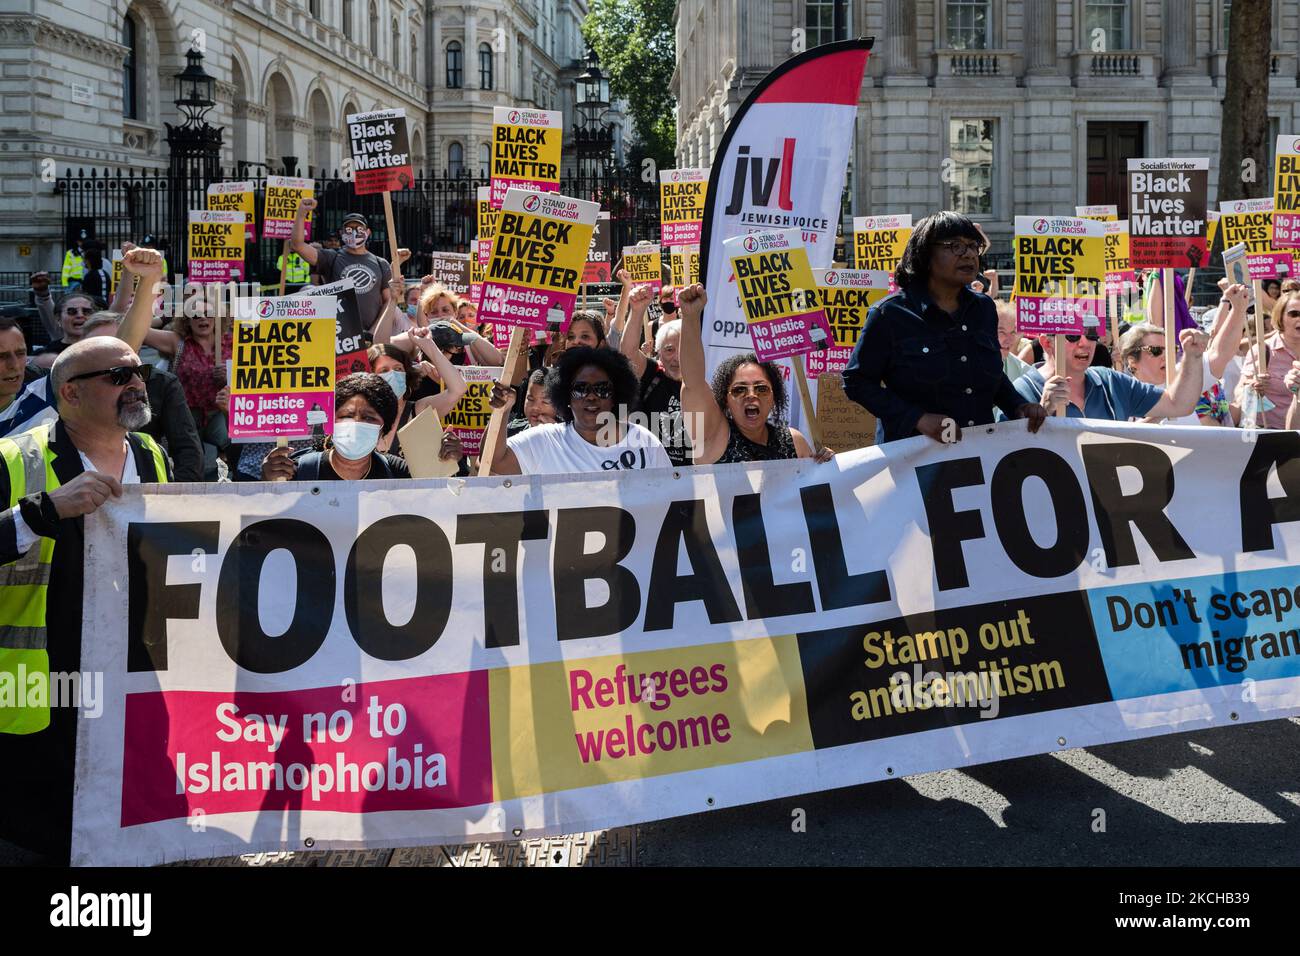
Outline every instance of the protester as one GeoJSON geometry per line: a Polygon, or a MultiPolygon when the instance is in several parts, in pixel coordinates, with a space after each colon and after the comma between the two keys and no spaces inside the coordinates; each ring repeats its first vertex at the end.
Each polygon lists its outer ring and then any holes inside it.
{"type": "Polygon", "coordinates": [[[66,294],[57,301],[58,323],[60,337],[47,345],[36,355],[34,360],[37,365],[45,369],[51,368],[58,354],[82,337],[82,328],[86,319],[103,306],[90,295],[78,291],[66,294]]]}
{"type": "Polygon", "coordinates": [[[711,386],[706,382],[706,366],[701,331],[702,317],[707,298],[703,285],[695,284],[683,289],[680,296],[680,403],[695,465],[814,457],[819,462],[828,461],[834,452],[824,448],[814,450],[802,433],[782,423],[787,407],[785,385],[779,369],[771,362],[759,362],[751,351],[726,359],[715,371],[711,386]]]}
{"type": "Polygon", "coordinates": [[[581,310],[574,312],[564,336],[564,349],[579,347],[598,348],[606,347],[607,340],[605,330],[599,314],[593,311],[581,310]]]}
{"type": "Polygon", "coordinates": [[[1131,375],[1092,365],[1096,344],[1096,333],[1063,335],[1068,350],[1059,367],[1056,363],[1053,336],[1040,336],[1047,357],[1042,368],[1034,368],[1017,380],[1014,387],[1026,401],[1040,401],[1043,407],[1050,410],[1058,403],[1066,404],[1066,416],[1115,421],[1175,419],[1193,413],[1202,390],[1202,357],[1209,337],[1197,330],[1185,329],[1179,339],[1186,359],[1178,363],[1172,387],[1166,389],[1141,381],[1131,375]]]}
{"type": "Polygon", "coordinates": [[[1013,304],[995,300],[998,324],[997,329],[998,340],[1003,362],[1003,369],[1008,379],[1013,383],[1032,366],[1020,359],[1014,351],[1019,342],[1020,338],[1017,328],[1016,308],[1013,304]]]}
{"type": "Polygon", "coordinates": [[[363,328],[368,331],[372,330],[391,300],[388,284],[392,277],[390,264],[367,250],[366,245],[371,233],[366,217],[358,212],[345,215],[342,225],[341,236],[345,249],[341,251],[318,249],[304,240],[305,221],[308,214],[318,206],[315,198],[304,198],[300,202],[295,215],[291,248],[309,264],[317,267],[326,284],[348,277],[354,282],[358,310],[363,328]]]}
{"type": "Polygon", "coordinates": [[[53,395],[50,391],[48,373],[28,363],[26,341],[22,330],[14,319],[3,316],[0,320],[0,436],[26,431],[39,424],[57,417],[53,395]]]}
{"type": "Polygon", "coordinates": [[[1241,378],[1236,395],[1236,403],[1240,408],[1244,425],[1252,419],[1262,427],[1279,429],[1285,427],[1293,396],[1286,383],[1286,376],[1300,356],[1300,293],[1289,293],[1282,295],[1279,291],[1280,297],[1273,308],[1272,316],[1273,332],[1265,340],[1265,371],[1260,373],[1257,349],[1252,347],[1244,359],[1241,378]],[[1256,397],[1247,394],[1252,389],[1256,397]]]}
{"type": "MultiPolygon", "coordinates": [[[[169,481],[172,477],[165,453],[152,438],[135,432],[151,419],[144,380],[150,371],[124,342],[105,336],[74,342],[59,355],[49,376],[60,414],[57,420],[0,441],[0,484],[9,509],[0,519],[0,559],[10,573],[0,613],[0,669],[16,678],[19,667],[30,675],[80,672],[82,636],[83,516],[95,511],[129,484],[169,481]]],[[[0,796],[0,836],[40,855],[45,862],[67,865],[70,857],[72,803],[78,708],[49,706],[48,697],[40,707],[0,707],[0,765],[11,769],[11,783],[0,796]]]]}
{"type": "MultiPolygon", "coordinates": [[[[1171,358],[1165,346],[1164,329],[1148,323],[1140,323],[1128,329],[1121,338],[1119,347],[1123,364],[1123,371],[1142,382],[1155,387],[1163,387],[1166,382],[1166,365],[1171,358]]],[[[1182,416],[1165,419],[1148,415],[1144,420],[1151,423],[1164,423],[1174,425],[1216,425],[1221,423],[1211,412],[1215,394],[1221,396],[1215,376],[1211,372],[1207,353],[1201,356],[1202,368],[1202,385],[1208,385],[1192,412],[1182,416]],[[1206,413],[1203,418],[1197,411],[1205,403],[1206,413]]]]}
{"type": "Polygon", "coordinates": [[[979,256],[984,248],[983,236],[967,216],[943,211],[923,219],[912,232],[894,276],[900,290],[877,302],[868,313],[866,323],[843,375],[845,394],[877,416],[879,440],[890,441],[922,434],[942,443],[961,439],[961,428],[993,423],[995,406],[1010,418],[1028,418],[1030,432],[1036,432],[1046,416],[1042,408],[1019,397],[1004,370],[997,337],[998,319],[992,299],[967,287],[979,274],[979,256]]]}
{"type": "Polygon", "coordinates": [[[91,296],[99,301],[108,301],[111,291],[111,271],[104,261],[102,244],[95,240],[88,240],[83,247],[84,254],[83,258],[84,268],[78,291],[91,296]]]}
{"type": "MultiPolygon", "coordinates": [[[[537,475],[664,468],[672,465],[660,441],[649,431],[625,419],[636,394],[637,381],[624,357],[608,349],[581,346],[566,350],[546,382],[550,401],[560,419],[557,423],[535,425],[484,451],[492,456],[492,473],[537,475]]],[[[496,383],[491,398],[493,407],[509,410],[515,400],[515,389],[496,383]]]]}
{"type": "MultiPolygon", "coordinates": [[[[656,334],[654,352],[658,359],[649,357],[642,351],[643,319],[651,294],[649,286],[640,286],[633,290],[630,299],[630,324],[619,344],[619,350],[627,359],[639,382],[637,410],[648,418],[648,429],[661,438],[674,465],[684,466],[692,463],[690,440],[685,429],[681,401],[681,322],[677,318],[662,324],[656,334]]],[[[675,302],[671,314],[676,314],[675,302]]]]}
{"type": "Polygon", "coordinates": [[[421,348],[430,358],[439,376],[441,388],[435,395],[415,399],[418,376],[408,354],[392,344],[372,346],[368,353],[372,372],[379,375],[389,386],[397,397],[397,413],[391,426],[386,429],[379,442],[378,451],[401,457],[400,442],[397,432],[413,418],[429,407],[434,408],[440,420],[451,411],[467,391],[467,384],[460,372],[440,349],[431,343],[426,330],[420,329],[427,334],[415,338],[421,348]]]}
{"type": "Polygon", "coordinates": [[[550,401],[546,387],[547,371],[539,369],[531,372],[523,387],[524,397],[520,413],[517,398],[515,410],[518,414],[507,422],[507,433],[511,435],[540,424],[551,424],[560,421],[559,415],[550,401]]]}

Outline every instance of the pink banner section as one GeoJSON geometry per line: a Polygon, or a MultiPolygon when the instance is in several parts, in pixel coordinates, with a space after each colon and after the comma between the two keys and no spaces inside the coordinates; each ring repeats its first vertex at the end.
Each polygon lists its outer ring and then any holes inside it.
{"type": "Polygon", "coordinates": [[[1085,325],[1094,324],[1089,319],[1104,320],[1105,299],[1069,299],[1016,295],[1017,325],[1022,333],[1031,335],[1046,334],[1082,334],[1085,325]]]}
{"type": "Polygon", "coordinates": [[[691,222],[667,222],[662,225],[661,247],[665,248],[678,245],[691,245],[700,243],[702,234],[702,221],[693,221],[691,222]]]}
{"type": "MultiPolygon", "coordinates": [[[[263,238],[272,239],[292,239],[293,219],[266,219],[263,223],[263,238]]],[[[312,221],[309,217],[304,223],[304,241],[310,241],[312,237],[312,221]]]]}
{"type": "Polygon", "coordinates": [[[489,727],[488,670],[275,693],[170,691],[126,695],[125,739],[132,743],[123,753],[122,827],[205,814],[274,810],[314,810],[356,813],[472,806],[491,802],[493,793],[489,727]]]}
{"type": "Polygon", "coordinates": [[[1130,290],[1136,290],[1138,286],[1136,273],[1131,271],[1109,272],[1105,273],[1105,293],[1108,295],[1112,294],[1121,295],[1130,290]]]}
{"type": "Polygon", "coordinates": [[[188,264],[188,280],[196,282],[205,282],[218,281],[223,282],[237,280],[243,276],[243,261],[221,260],[211,260],[191,259],[188,264]]]}
{"type": "Polygon", "coordinates": [[[559,187],[557,183],[523,179],[499,178],[493,177],[491,181],[491,204],[494,209],[500,209],[504,201],[506,193],[510,188],[514,188],[536,192],[558,191],[559,187]]]}
{"type": "Polygon", "coordinates": [[[1271,253],[1267,254],[1252,254],[1247,256],[1247,264],[1249,277],[1252,281],[1291,277],[1295,275],[1294,259],[1292,253],[1271,253]]]}
{"type": "Polygon", "coordinates": [[[828,350],[833,340],[825,312],[820,309],[816,311],[750,322],[749,327],[756,356],[761,361],[771,361],[799,354],[828,350]]]}
{"type": "Polygon", "coordinates": [[[550,325],[558,329],[572,312],[576,303],[576,293],[541,290],[512,284],[486,281],[483,285],[483,296],[478,319],[506,326],[520,326],[531,329],[545,331],[550,325]]]}
{"type": "Polygon", "coordinates": [[[232,439],[238,441],[274,440],[283,437],[300,438],[310,434],[313,427],[319,423],[327,434],[332,432],[333,417],[330,413],[334,400],[334,392],[268,392],[230,396],[229,434],[232,439]]]}
{"type": "Polygon", "coordinates": [[[1300,248],[1300,214],[1292,213],[1284,213],[1275,211],[1273,215],[1273,227],[1272,246],[1277,247],[1283,247],[1300,248]]]}
{"type": "Polygon", "coordinates": [[[842,373],[847,366],[853,352],[853,348],[844,348],[833,347],[823,350],[809,352],[806,357],[806,370],[808,375],[813,377],[827,373],[842,373]]]}

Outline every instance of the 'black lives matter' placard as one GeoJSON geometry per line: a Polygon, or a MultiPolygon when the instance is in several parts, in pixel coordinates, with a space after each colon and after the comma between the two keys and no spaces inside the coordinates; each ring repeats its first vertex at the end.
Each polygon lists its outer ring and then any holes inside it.
{"type": "Polygon", "coordinates": [[[352,158],[355,194],[362,195],[401,190],[412,186],[413,176],[405,109],[390,109],[349,115],[346,120],[352,158]]]}
{"type": "Polygon", "coordinates": [[[1134,268],[1196,268],[1205,260],[1207,243],[1208,159],[1153,159],[1137,158],[1128,160],[1130,204],[1130,241],[1131,263],[1134,268]]]}

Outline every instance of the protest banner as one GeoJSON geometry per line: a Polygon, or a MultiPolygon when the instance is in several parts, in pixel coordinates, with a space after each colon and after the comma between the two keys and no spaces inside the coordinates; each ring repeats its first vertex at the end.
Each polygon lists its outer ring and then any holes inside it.
{"type": "Polygon", "coordinates": [[[356,372],[369,372],[371,367],[368,355],[367,341],[357,305],[354,279],[344,278],[334,282],[315,286],[307,285],[296,295],[300,297],[334,297],[336,302],[335,371],[336,381],[356,372]]]}
{"type": "Polygon", "coordinates": [[[663,266],[661,248],[658,244],[644,242],[631,246],[627,246],[622,249],[622,268],[628,272],[632,286],[649,285],[656,296],[662,287],[663,266]]]}
{"type": "MultiPolygon", "coordinates": [[[[809,352],[806,359],[808,374],[818,381],[825,373],[841,373],[845,369],[864,326],[870,307],[890,293],[893,281],[893,272],[874,270],[825,270],[815,269],[811,272],[831,334],[831,345],[828,349],[809,352]]],[[[819,409],[822,401],[819,394],[817,402],[819,409]]],[[[840,446],[828,445],[838,450],[840,446]]]]}
{"type": "Polygon", "coordinates": [[[429,274],[434,277],[434,281],[442,285],[449,291],[461,297],[467,296],[470,292],[471,274],[470,253],[432,252],[430,258],[429,274]]]}
{"type": "Polygon", "coordinates": [[[85,617],[96,629],[82,644],[82,668],[103,674],[102,719],[79,721],[72,862],[116,866],[299,848],[309,835],[316,849],[474,843],[627,825],[992,761],[1300,715],[1300,523],[1286,520],[1300,505],[1293,482],[1269,499],[1271,477],[1300,467],[1295,434],[1264,431],[1251,443],[1224,429],[1053,420],[1031,439],[1021,421],[972,430],[951,447],[920,437],[842,454],[821,467],[803,461],[482,481],[335,482],[321,495],[309,483],[213,485],[200,497],[177,485],[128,485],[119,501],[86,517],[85,617]],[[811,556],[807,568],[791,575],[789,547],[811,556]]]}
{"type": "Polygon", "coordinates": [[[598,214],[585,262],[582,280],[583,285],[594,283],[608,283],[612,281],[612,236],[610,226],[610,212],[602,210],[598,214]]]}
{"type": "Polygon", "coordinates": [[[231,182],[213,182],[208,185],[206,205],[209,211],[236,211],[244,214],[245,230],[245,240],[251,242],[256,240],[255,183],[251,180],[231,182]]]}
{"type": "Polygon", "coordinates": [[[663,247],[698,244],[701,240],[703,215],[709,172],[708,168],[684,168],[660,171],[660,211],[661,233],[660,242],[663,247]]]}
{"type": "MultiPolygon", "coordinates": [[[[890,274],[892,283],[894,273],[913,230],[912,216],[908,214],[867,217],[854,217],[853,224],[854,267],[858,271],[885,271],[890,274]]],[[[892,290],[897,288],[896,284],[890,284],[892,290]]]]}
{"type": "Polygon", "coordinates": [[[1111,222],[1118,221],[1118,206],[1112,205],[1096,205],[1076,206],[1075,217],[1105,222],[1111,222]]]}
{"type": "Polygon", "coordinates": [[[699,282],[699,245],[678,246],[671,248],[669,255],[671,284],[679,291],[686,286],[699,282]]]}
{"type": "Polygon", "coordinates": [[[1082,334],[1085,326],[1105,319],[1106,224],[1100,221],[1071,217],[1047,217],[1017,216],[1015,220],[1016,291],[1017,328],[1026,335],[1082,334]]]}
{"type": "Polygon", "coordinates": [[[1300,249],[1300,137],[1291,134],[1278,136],[1275,149],[1273,244],[1274,248],[1294,250],[1300,249]]]}
{"type": "Polygon", "coordinates": [[[1207,211],[1208,159],[1155,159],[1136,158],[1127,160],[1130,203],[1131,260],[1134,268],[1195,268],[1205,259],[1208,234],[1207,211]]]}
{"type": "Polygon", "coordinates": [[[499,377],[502,369],[495,367],[464,366],[459,369],[467,385],[467,390],[457,403],[441,420],[442,428],[453,433],[461,440],[464,455],[474,457],[481,453],[484,436],[490,422],[493,410],[489,401],[493,384],[499,377]]]}
{"type": "Polygon", "coordinates": [[[490,202],[492,209],[502,209],[508,189],[548,192],[558,191],[562,143],[563,115],[560,111],[527,109],[498,106],[493,111],[493,135],[490,178],[490,202]]]}
{"type": "Polygon", "coordinates": [[[334,297],[325,295],[276,298],[236,299],[228,432],[233,443],[311,438],[315,433],[331,434],[333,429],[338,305],[334,297]]]}
{"type": "MultiPolygon", "coordinates": [[[[295,214],[302,199],[314,198],[314,181],[310,178],[267,175],[263,208],[262,234],[264,238],[288,240],[292,237],[292,231],[295,214]]],[[[312,217],[309,213],[304,223],[304,236],[307,241],[311,239],[312,217]]]]}
{"type": "Polygon", "coordinates": [[[245,271],[244,215],[238,212],[190,210],[188,217],[188,258],[187,277],[189,282],[228,282],[241,278],[245,271]]]}
{"type": "Polygon", "coordinates": [[[1290,252],[1278,251],[1272,244],[1274,229],[1274,200],[1270,197],[1219,203],[1225,247],[1244,244],[1248,253],[1247,262],[1249,278],[1254,282],[1292,274],[1293,270],[1293,258],[1290,252]]]}
{"type": "Polygon", "coordinates": [[[402,190],[410,187],[414,181],[406,116],[403,107],[348,115],[345,119],[352,157],[353,189],[357,196],[402,190]]]}
{"type": "Polygon", "coordinates": [[[508,193],[501,213],[484,282],[479,319],[534,329],[558,328],[572,314],[587,251],[599,208],[594,202],[515,189],[508,193]]]}

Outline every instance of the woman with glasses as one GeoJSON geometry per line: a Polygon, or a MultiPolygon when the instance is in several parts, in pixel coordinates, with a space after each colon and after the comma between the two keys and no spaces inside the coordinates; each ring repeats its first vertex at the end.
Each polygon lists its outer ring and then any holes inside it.
{"type": "Polygon", "coordinates": [[[33,359],[34,364],[45,369],[51,368],[58,354],[82,338],[82,329],[87,319],[101,308],[97,301],[88,294],[80,292],[71,292],[62,297],[57,304],[58,321],[62,334],[61,339],[48,343],[33,359]]]}
{"type": "MultiPolygon", "coordinates": [[[[636,396],[637,381],[625,357],[608,349],[582,346],[566,350],[545,380],[550,402],[560,420],[553,424],[539,424],[514,435],[484,454],[493,454],[492,474],[500,475],[521,474],[530,475],[635,470],[671,467],[670,461],[661,442],[650,431],[626,420],[636,396]]],[[[505,408],[507,415],[517,396],[514,388],[495,383],[491,401],[494,408],[505,408]]]]}
{"type": "Polygon", "coordinates": [[[1179,363],[1172,386],[1166,389],[1121,372],[1092,365],[1098,337],[1094,329],[1083,335],[1068,334],[1063,336],[1067,353],[1057,359],[1052,335],[1039,336],[1044,349],[1045,361],[1041,368],[1033,368],[1015,382],[1014,387],[1025,401],[1040,402],[1047,410],[1064,403],[1067,417],[1120,421],[1176,419],[1193,413],[1202,391],[1203,357],[1209,338],[1198,330],[1184,329],[1179,338],[1186,360],[1179,363]]]}
{"type": "Polygon", "coordinates": [[[1010,418],[1028,418],[1030,431],[1037,431],[1046,417],[1042,407],[1019,396],[1005,372],[998,337],[998,320],[993,300],[969,287],[980,275],[979,257],[985,247],[984,238],[971,219],[953,212],[939,212],[917,224],[894,275],[900,290],[873,305],[843,377],[846,394],[878,417],[878,440],[887,442],[923,434],[941,443],[959,440],[962,428],[993,423],[995,406],[1010,418]]]}
{"type": "Polygon", "coordinates": [[[815,450],[804,435],[781,422],[787,407],[785,384],[779,368],[770,362],[760,362],[753,352],[741,353],[722,362],[715,371],[710,388],[707,383],[705,357],[701,334],[702,314],[708,298],[702,285],[696,284],[683,289],[680,295],[681,390],[680,397],[682,412],[696,465],[809,458],[825,463],[834,453],[823,447],[815,450]]]}

